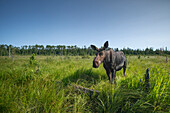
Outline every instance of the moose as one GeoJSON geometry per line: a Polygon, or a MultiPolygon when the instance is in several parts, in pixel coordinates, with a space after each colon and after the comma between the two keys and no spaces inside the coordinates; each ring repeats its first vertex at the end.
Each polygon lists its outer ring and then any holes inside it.
{"type": "Polygon", "coordinates": [[[94,45],[91,45],[91,48],[96,51],[97,51],[97,52],[96,56],[93,61],[93,66],[94,68],[98,68],[101,63],[103,63],[103,67],[105,68],[107,75],[109,79],[110,83],[113,83],[113,80],[115,84],[116,83],[115,80],[116,75],[116,71],[118,71],[122,69],[123,67],[123,72],[125,77],[126,75],[125,76],[126,69],[126,65],[127,61],[125,56],[123,52],[122,51],[118,51],[118,52],[113,51],[113,49],[109,48],[108,47],[109,43],[108,45],[108,41],[107,40],[104,44],[104,47],[103,47],[99,49],[94,45]]]}

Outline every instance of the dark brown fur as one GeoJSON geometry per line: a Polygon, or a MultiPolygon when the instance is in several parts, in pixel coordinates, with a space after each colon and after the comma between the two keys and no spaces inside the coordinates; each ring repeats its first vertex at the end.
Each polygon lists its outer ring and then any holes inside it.
{"type": "Polygon", "coordinates": [[[97,51],[96,57],[94,58],[93,63],[93,67],[97,69],[102,62],[105,69],[109,79],[112,84],[114,80],[115,83],[116,71],[117,71],[121,70],[123,67],[123,72],[125,77],[126,67],[126,63],[127,61],[125,56],[123,52],[122,51],[116,52],[112,50],[114,49],[108,49],[108,41],[106,41],[103,48],[98,49],[96,46],[92,45],[91,46],[92,49],[97,51]]]}

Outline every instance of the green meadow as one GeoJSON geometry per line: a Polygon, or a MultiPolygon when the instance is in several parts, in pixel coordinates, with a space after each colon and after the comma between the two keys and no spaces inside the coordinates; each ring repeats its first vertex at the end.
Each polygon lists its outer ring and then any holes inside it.
{"type": "Polygon", "coordinates": [[[123,76],[123,70],[116,72],[116,84],[110,84],[108,78],[102,64],[96,69],[92,67],[92,63],[94,56],[87,56],[83,57],[79,56],[36,56],[32,59],[31,56],[16,56],[12,58],[5,57],[1,56],[0,59],[0,113],[17,112],[46,112],[44,113],[52,112],[56,113],[73,112],[104,113],[144,113],[157,112],[161,113],[166,112],[170,112],[170,59],[169,55],[166,63],[166,56],[127,56],[127,66],[126,77],[123,76]],[[150,88],[146,91],[144,77],[147,68],[149,68],[150,82],[150,88]],[[95,93],[91,94],[76,88],[75,86],[80,86],[84,88],[92,89],[95,93]],[[98,91],[100,93],[97,93],[94,91],[98,91]]]}

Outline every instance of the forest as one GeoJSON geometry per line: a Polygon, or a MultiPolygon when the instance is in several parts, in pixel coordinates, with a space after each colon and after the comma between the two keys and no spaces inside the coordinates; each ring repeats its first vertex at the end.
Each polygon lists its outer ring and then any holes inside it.
{"type": "MultiPolygon", "coordinates": [[[[20,47],[12,46],[14,45],[1,44],[0,47],[0,56],[21,55],[30,55],[34,53],[36,55],[53,55],[68,56],[66,55],[73,56],[81,56],[88,55],[92,56],[96,54],[90,47],[91,46],[87,47],[86,46],[82,47],[81,48],[76,45],[72,46],[58,45],[57,46],[51,45],[45,45],[47,46],[41,45],[28,45],[30,46],[25,45],[20,47]]],[[[127,55],[170,55],[170,51],[166,48],[168,47],[157,49],[154,50],[152,47],[141,50],[142,49],[132,49],[127,47],[119,50],[118,48],[114,48],[114,51],[122,51],[127,55]]]]}

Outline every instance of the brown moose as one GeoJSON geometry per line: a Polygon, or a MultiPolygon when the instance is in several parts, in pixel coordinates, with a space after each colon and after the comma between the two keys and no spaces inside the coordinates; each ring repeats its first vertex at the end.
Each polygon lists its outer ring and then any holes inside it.
{"type": "Polygon", "coordinates": [[[99,49],[96,46],[92,45],[91,46],[92,49],[96,51],[97,51],[96,57],[94,58],[93,63],[93,67],[97,69],[102,62],[108,76],[110,82],[113,83],[113,80],[115,84],[116,71],[118,71],[122,69],[123,67],[123,72],[125,77],[126,67],[126,63],[127,61],[125,56],[123,52],[122,51],[116,52],[112,50],[114,49],[108,48],[108,42],[107,40],[104,44],[104,47],[99,49]]]}

